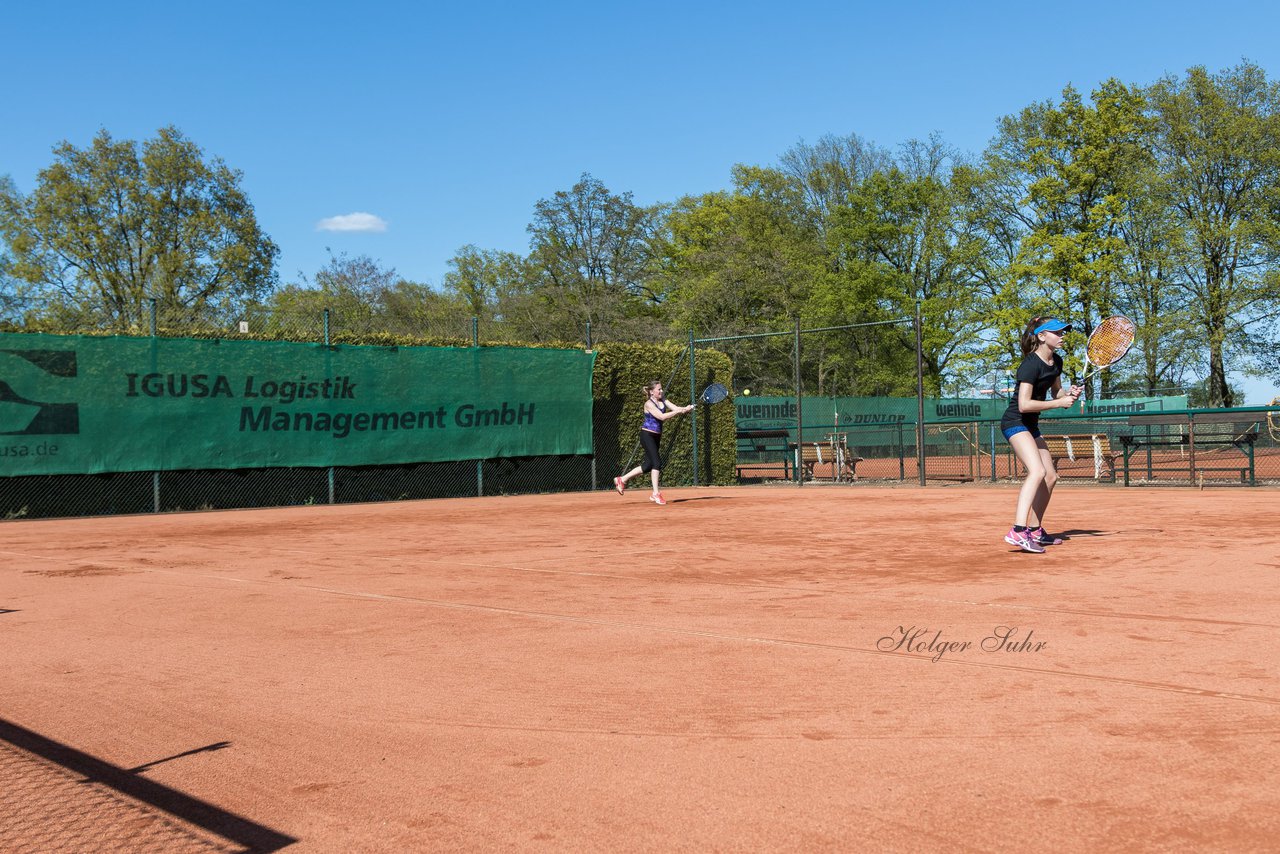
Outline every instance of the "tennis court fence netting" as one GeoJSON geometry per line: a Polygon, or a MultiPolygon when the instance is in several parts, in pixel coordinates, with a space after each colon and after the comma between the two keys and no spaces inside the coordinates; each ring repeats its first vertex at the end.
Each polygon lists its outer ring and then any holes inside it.
{"type": "MultiPolygon", "coordinates": [[[[734,397],[722,405],[734,414],[736,440],[730,477],[711,465],[712,437],[693,418],[682,429],[695,433],[689,459],[673,459],[663,482],[670,486],[716,483],[1000,482],[1022,476],[996,424],[1003,401],[853,396],[875,371],[911,374],[917,320],[901,318],[835,327],[700,338],[691,334],[685,359],[669,384],[677,400],[697,392],[709,378],[699,367],[699,351],[716,350],[733,361],[732,377],[721,377],[734,397]],[[875,326],[905,341],[906,360],[889,365],[883,352],[884,336],[867,334],[875,326]]],[[[594,445],[589,453],[366,465],[291,466],[0,476],[0,518],[17,519],[345,503],[606,489],[628,460],[617,439],[618,413],[598,410],[592,412],[594,445]]],[[[1108,483],[1153,484],[1270,484],[1280,482],[1280,406],[1218,411],[1168,409],[1179,401],[1164,400],[1137,411],[1107,400],[1112,410],[1045,421],[1045,435],[1069,437],[1058,465],[1063,476],[1108,483]],[[1164,422],[1138,416],[1166,415],[1164,422]]],[[[275,341],[335,342],[378,331],[376,319],[330,311],[283,313],[211,323],[164,315],[152,306],[129,332],[138,337],[190,336],[224,341],[267,330],[275,341]]],[[[395,334],[434,335],[443,346],[476,347],[507,339],[512,330],[500,322],[473,318],[454,318],[384,331],[392,342],[395,334]]],[[[23,327],[21,313],[1,317],[10,331],[43,331],[23,327]]],[[[579,334],[584,350],[597,345],[588,326],[579,334]]]]}

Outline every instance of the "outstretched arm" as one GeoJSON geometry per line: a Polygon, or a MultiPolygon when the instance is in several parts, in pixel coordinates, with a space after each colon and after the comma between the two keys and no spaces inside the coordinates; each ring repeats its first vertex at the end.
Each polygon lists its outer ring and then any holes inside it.
{"type": "Polygon", "coordinates": [[[665,412],[659,409],[655,402],[651,400],[646,402],[645,406],[645,410],[660,421],[665,421],[675,416],[689,412],[694,408],[692,405],[682,407],[671,405],[669,409],[665,412]]]}

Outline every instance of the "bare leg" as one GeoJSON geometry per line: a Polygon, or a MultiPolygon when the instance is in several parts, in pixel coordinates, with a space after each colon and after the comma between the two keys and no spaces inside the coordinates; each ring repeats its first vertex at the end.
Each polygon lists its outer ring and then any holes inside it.
{"type": "Polygon", "coordinates": [[[621,480],[625,484],[631,479],[641,474],[643,470],[641,466],[637,466],[621,476],[621,480]]]}
{"type": "Polygon", "coordinates": [[[1034,522],[1028,523],[1033,527],[1042,526],[1045,513],[1058,478],[1051,456],[1043,439],[1036,439],[1037,450],[1044,472],[1043,478],[1032,502],[1029,518],[1034,518],[1034,522]]]}
{"type": "MultiPolygon", "coordinates": [[[[1039,452],[1039,442],[1028,432],[1024,431],[1013,435],[1009,441],[1017,457],[1027,470],[1027,475],[1019,494],[1015,517],[1015,525],[1031,527],[1038,527],[1040,523],[1039,517],[1034,508],[1035,501],[1045,482],[1046,474],[1044,463],[1039,452]]],[[[1047,496],[1043,504],[1047,504],[1047,496]]]]}
{"type": "Polygon", "coordinates": [[[652,469],[650,473],[653,489],[653,494],[655,495],[659,494],[660,490],[659,482],[660,480],[660,471],[657,469],[652,469]]]}

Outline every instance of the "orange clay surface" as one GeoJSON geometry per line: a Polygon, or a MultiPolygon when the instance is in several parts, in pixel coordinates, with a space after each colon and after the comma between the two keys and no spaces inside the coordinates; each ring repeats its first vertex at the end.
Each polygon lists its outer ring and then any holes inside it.
{"type": "Polygon", "coordinates": [[[0,838],[6,851],[818,850],[849,851],[1275,850],[1280,832],[1280,495],[1274,489],[1137,489],[1060,485],[1048,523],[1068,541],[1039,556],[1004,545],[1017,487],[768,487],[669,489],[666,508],[647,502],[647,490],[169,515],[0,523],[0,838]]]}

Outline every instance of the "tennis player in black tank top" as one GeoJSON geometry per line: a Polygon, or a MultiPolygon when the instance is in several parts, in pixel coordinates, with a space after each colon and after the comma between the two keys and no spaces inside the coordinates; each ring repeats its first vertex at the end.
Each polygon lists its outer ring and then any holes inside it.
{"type": "Polygon", "coordinates": [[[1005,541],[1028,552],[1043,553],[1046,545],[1059,545],[1063,540],[1047,535],[1042,521],[1058,477],[1052,459],[1038,427],[1040,413],[1049,409],[1070,408],[1076,401],[1082,390],[1074,385],[1064,390],[1061,384],[1063,358],[1055,351],[1061,346],[1063,335],[1072,329],[1068,323],[1050,317],[1034,317],[1028,324],[1021,337],[1022,361],[1017,373],[1014,395],[1001,421],[1002,432],[1028,473],[1019,494],[1013,526],[1005,536],[1005,541]]]}

